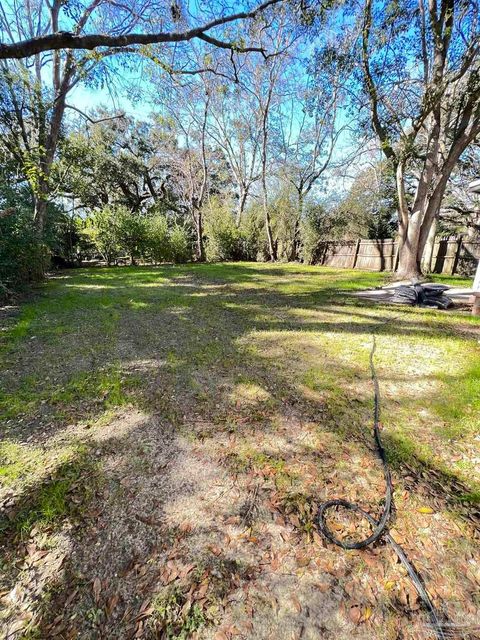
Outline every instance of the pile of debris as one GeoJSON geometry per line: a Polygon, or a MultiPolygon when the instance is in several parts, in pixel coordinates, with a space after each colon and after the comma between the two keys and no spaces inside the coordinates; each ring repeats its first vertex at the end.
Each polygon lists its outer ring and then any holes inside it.
{"type": "Polygon", "coordinates": [[[454,304],[452,299],[448,297],[445,293],[450,287],[444,285],[411,283],[411,285],[401,285],[395,288],[393,297],[390,301],[413,306],[427,307],[431,307],[439,309],[448,309],[454,304]]]}

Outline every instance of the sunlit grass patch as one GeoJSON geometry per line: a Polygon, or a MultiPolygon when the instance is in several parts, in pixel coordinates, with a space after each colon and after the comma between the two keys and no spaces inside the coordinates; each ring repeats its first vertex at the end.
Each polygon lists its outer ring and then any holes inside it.
{"type": "Polygon", "coordinates": [[[106,408],[120,406],[128,402],[128,396],[126,392],[124,384],[126,381],[119,367],[114,366],[106,369],[93,372],[82,372],[73,378],[63,387],[55,390],[50,397],[51,404],[60,404],[67,405],[80,400],[88,399],[103,400],[106,408]]]}
{"type": "Polygon", "coordinates": [[[326,391],[335,393],[338,389],[338,378],[332,373],[320,367],[308,369],[303,376],[302,383],[313,391],[326,391]]]}
{"type": "Polygon", "coordinates": [[[11,440],[4,440],[0,445],[0,485],[8,486],[18,480],[36,472],[39,466],[43,466],[44,457],[40,448],[28,446],[23,446],[11,440]]]}
{"type": "Polygon", "coordinates": [[[249,381],[240,381],[235,386],[230,396],[231,401],[239,405],[247,405],[268,402],[272,397],[270,393],[257,383],[249,381]]]}
{"type": "Polygon", "coordinates": [[[138,385],[139,379],[138,375],[124,373],[117,364],[103,369],[79,372],[60,385],[44,379],[40,376],[31,376],[25,380],[20,388],[10,393],[0,392],[0,415],[3,420],[11,420],[21,416],[27,418],[35,414],[41,406],[47,404],[53,418],[76,407],[80,401],[100,403],[106,409],[122,406],[132,401],[132,392],[138,385]]]}
{"type": "MultiPolygon", "coordinates": [[[[10,575],[27,583],[30,574],[17,575],[26,545],[41,540],[50,551],[68,549],[62,570],[74,569],[73,583],[66,580],[51,602],[61,607],[78,588],[65,617],[85,634],[122,631],[140,614],[144,633],[168,638],[213,637],[232,609],[230,596],[254,576],[261,589],[289,580],[287,600],[311,578],[325,580],[325,564],[349,570],[332,587],[340,589],[356,576],[375,583],[372,562],[382,566],[381,586],[399,572],[390,554],[379,546],[378,553],[343,554],[321,543],[315,523],[319,501],[337,496],[357,502],[373,514],[379,513],[384,495],[384,481],[372,438],[373,389],[368,362],[375,332],[377,339],[376,365],[382,400],[382,433],[395,484],[396,524],[415,557],[440,567],[448,587],[461,582],[463,562],[471,557],[474,544],[468,519],[480,496],[478,483],[477,394],[478,321],[455,309],[446,313],[366,302],[350,294],[385,282],[385,275],[294,265],[242,263],[74,270],[43,286],[39,296],[24,304],[3,335],[1,402],[8,440],[1,449],[0,476],[9,509],[2,536],[11,552],[10,575]],[[168,584],[156,574],[169,564],[181,573],[168,584]],[[423,554],[422,542],[434,537],[436,555],[423,554]],[[109,620],[105,612],[119,588],[122,594],[109,620]],[[118,567],[127,567],[137,550],[136,565],[125,578],[118,567]],[[102,583],[97,603],[91,593],[97,577],[102,583]],[[427,506],[435,510],[428,514],[417,511],[427,506]],[[464,530],[449,526],[466,522],[464,530]]],[[[371,619],[384,630],[382,611],[394,601],[381,600],[371,619]]],[[[52,610],[41,619],[50,625],[58,614],[52,610]]],[[[42,609],[35,595],[31,611],[42,609]]],[[[265,609],[271,617],[272,603],[266,600],[265,609]]],[[[285,607],[284,594],[278,594],[280,607],[285,607]]]]}
{"type": "Polygon", "coordinates": [[[461,373],[454,377],[445,373],[439,374],[439,380],[443,382],[444,393],[432,403],[436,412],[443,420],[443,424],[436,428],[437,433],[445,438],[454,439],[480,434],[480,362],[478,362],[479,355],[467,365],[461,373]]]}
{"type": "MultiPolygon", "coordinates": [[[[0,535],[8,534],[18,535],[23,538],[27,537],[34,526],[38,530],[59,523],[68,518],[79,514],[82,508],[92,495],[96,485],[95,478],[96,463],[91,458],[89,448],[83,444],[76,444],[62,450],[57,454],[57,458],[44,477],[41,476],[26,486],[19,503],[15,509],[14,515],[4,516],[0,519],[0,535]]],[[[30,459],[30,472],[33,478],[33,472],[46,471],[39,468],[40,457],[34,461],[30,459]],[[33,469],[36,464],[38,469],[33,469]]],[[[16,472],[15,463],[9,467],[16,472]]],[[[12,452],[18,455],[18,451],[12,452]]]]}

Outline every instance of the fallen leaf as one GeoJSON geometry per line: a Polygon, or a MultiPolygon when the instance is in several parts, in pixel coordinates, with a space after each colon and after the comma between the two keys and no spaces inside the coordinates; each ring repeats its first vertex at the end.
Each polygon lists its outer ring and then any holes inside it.
{"type": "Polygon", "coordinates": [[[181,573],[181,577],[184,578],[197,566],[195,564],[191,563],[182,568],[181,573]]]}
{"type": "Polygon", "coordinates": [[[291,599],[294,606],[297,612],[300,613],[302,612],[302,607],[298,598],[295,594],[292,594],[291,599]]]}
{"type": "Polygon", "coordinates": [[[65,602],[64,607],[66,609],[68,608],[73,601],[76,596],[78,592],[78,588],[71,592],[70,594],[65,602]]]}
{"type": "Polygon", "coordinates": [[[107,602],[106,609],[107,616],[111,616],[118,603],[119,599],[119,598],[118,594],[114,594],[109,598],[107,602]]]}
{"type": "Polygon", "coordinates": [[[299,554],[296,558],[297,563],[299,567],[305,567],[309,565],[310,563],[311,558],[310,557],[299,554]]]}
{"type": "Polygon", "coordinates": [[[351,621],[355,624],[359,624],[360,621],[362,616],[361,610],[359,606],[355,606],[351,607],[348,614],[351,621]]]}
{"type": "Polygon", "coordinates": [[[221,555],[222,552],[220,548],[216,545],[209,545],[207,548],[210,550],[213,555],[217,556],[221,555]]]}
{"type": "Polygon", "coordinates": [[[416,510],[420,513],[427,514],[433,514],[434,512],[434,510],[430,507],[424,506],[419,508],[416,510]]]}
{"type": "Polygon", "coordinates": [[[316,583],[315,586],[321,593],[325,593],[330,589],[330,585],[329,584],[325,582],[326,583],[316,583]]]}
{"type": "Polygon", "coordinates": [[[95,602],[98,603],[100,598],[100,594],[102,586],[101,581],[98,577],[94,579],[93,584],[93,593],[95,602]]]}
{"type": "Polygon", "coordinates": [[[368,621],[372,615],[373,611],[371,607],[366,607],[364,611],[363,610],[362,620],[364,621],[368,621]]]}

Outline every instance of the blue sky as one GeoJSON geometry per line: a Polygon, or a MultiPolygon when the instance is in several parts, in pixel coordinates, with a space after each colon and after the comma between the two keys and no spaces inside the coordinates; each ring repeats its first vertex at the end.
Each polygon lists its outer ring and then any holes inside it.
{"type": "Polygon", "coordinates": [[[119,92],[115,97],[107,88],[92,89],[84,85],[79,84],[69,94],[68,102],[84,112],[88,112],[93,109],[100,107],[105,107],[110,110],[114,110],[118,109],[123,111],[128,115],[134,116],[139,119],[147,119],[152,110],[152,106],[149,101],[133,104],[123,92],[119,92]]]}

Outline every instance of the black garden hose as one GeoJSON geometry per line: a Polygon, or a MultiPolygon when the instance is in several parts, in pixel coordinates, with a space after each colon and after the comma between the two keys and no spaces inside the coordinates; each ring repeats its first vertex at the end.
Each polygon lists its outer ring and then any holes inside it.
{"type": "Polygon", "coordinates": [[[376,520],[367,512],[357,505],[344,499],[333,499],[322,503],[319,507],[317,519],[320,531],[326,539],[343,549],[348,550],[365,548],[382,538],[386,539],[392,547],[406,570],[423,604],[429,615],[432,626],[438,640],[446,640],[447,636],[444,631],[443,625],[437,612],[425,588],[419,575],[407,557],[401,546],[392,538],[387,528],[391,514],[392,504],[393,486],[390,472],[380,434],[379,422],[380,414],[380,396],[379,385],[374,364],[374,356],[376,348],[376,340],[374,335],[370,358],[370,368],[374,391],[374,408],[373,431],[377,451],[383,467],[386,488],[384,505],[380,520],[376,520]],[[373,528],[373,532],[365,539],[358,541],[344,541],[337,538],[328,527],[326,516],[328,510],[337,507],[342,507],[348,510],[358,513],[368,521],[373,528]]]}

